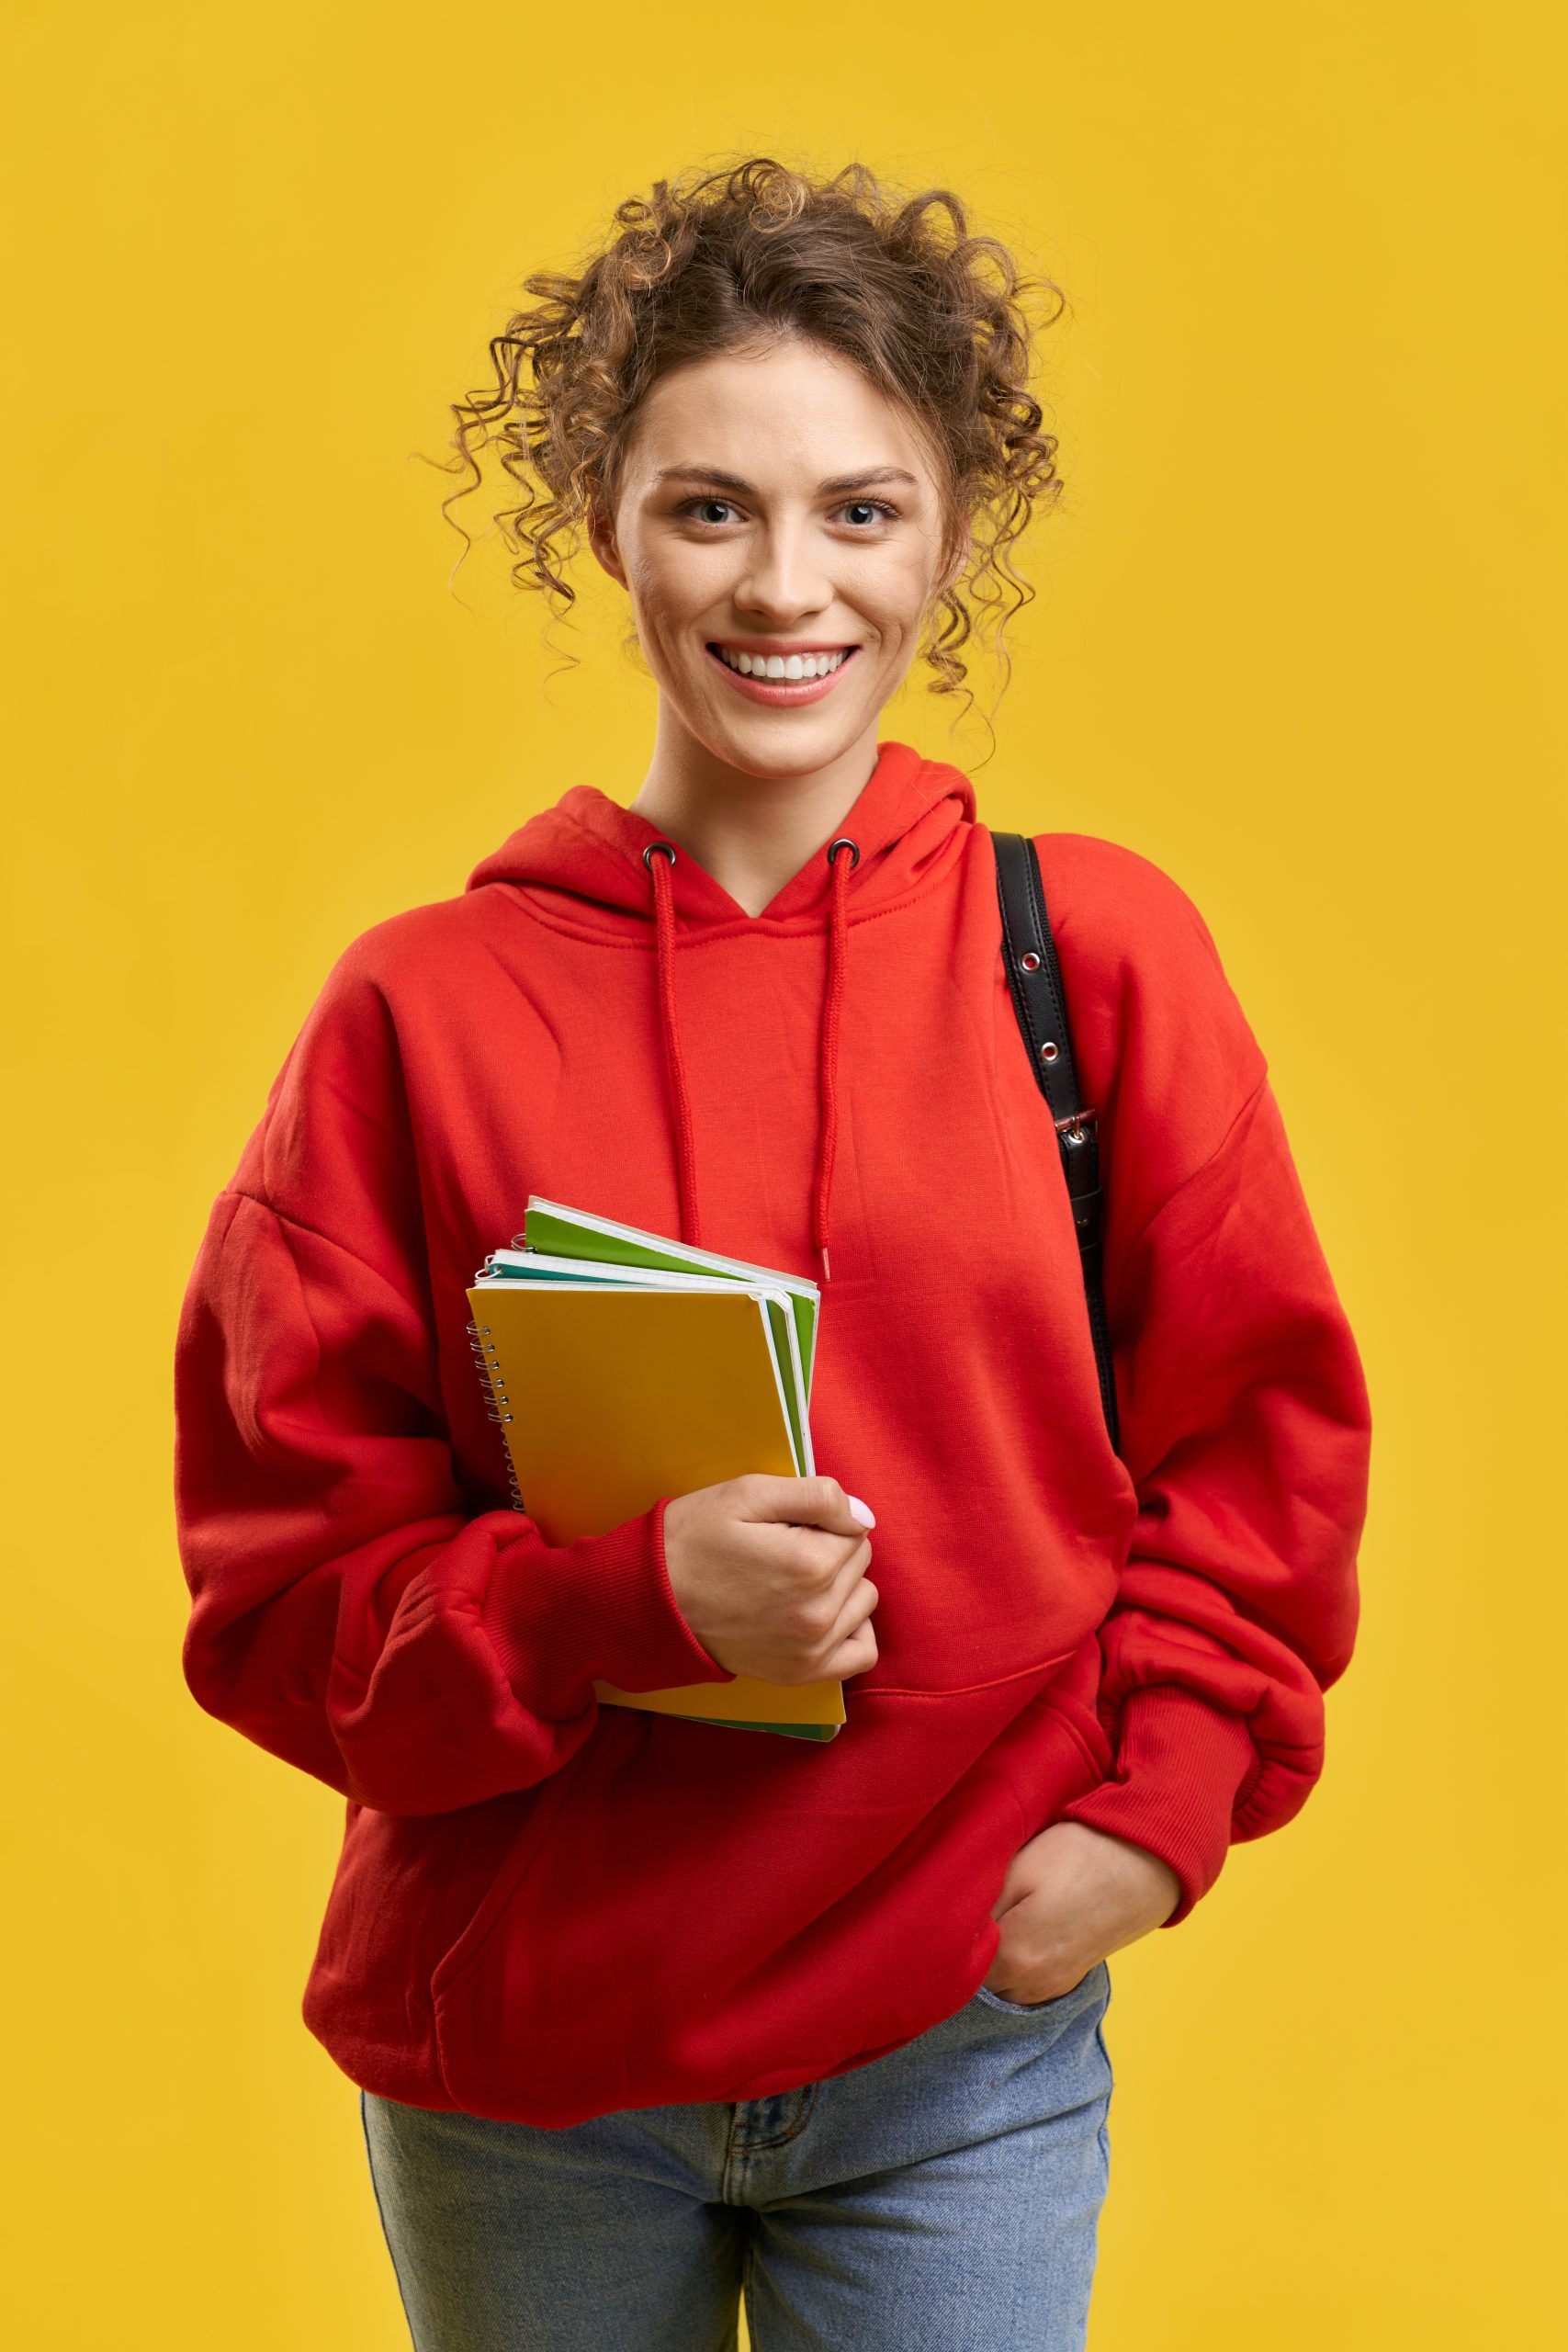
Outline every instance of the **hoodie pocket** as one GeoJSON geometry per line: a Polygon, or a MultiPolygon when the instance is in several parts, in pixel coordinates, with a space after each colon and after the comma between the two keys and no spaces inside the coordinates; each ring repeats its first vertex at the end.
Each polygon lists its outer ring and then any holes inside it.
{"type": "Polygon", "coordinates": [[[603,1774],[605,1748],[616,1746],[618,1724],[637,1721],[620,1711],[605,1709],[589,1739],[564,1766],[538,1787],[534,1803],[483,1897],[463,1930],[435,1967],[430,1981],[438,2030],[442,2004],[476,1967],[493,1932],[513,1904],[525,1882],[592,1783],[603,1774]]]}
{"type": "MultiPolygon", "coordinates": [[[[1111,1774],[1113,1760],[1109,1740],[1093,1710],[1071,1693],[1051,1689],[1038,1694],[1024,1713],[1033,1724],[1033,1736],[1011,1758],[1009,1780],[1019,1827],[1013,1854],[1060,1819],[1064,1807],[1088,1794],[1111,1774]]],[[[1078,1998],[1102,1963],[1098,1963],[1065,1993],[1040,2004],[1013,2003],[981,1983],[972,1994],[970,2005],[1013,2017],[1044,2018],[1078,1998]]]]}
{"type": "Polygon", "coordinates": [[[1032,1697],[992,1751],[989,1762],[1008,1779],[1019,1817],[1020,1843],[1024,1843],[1057,1820],[1066,1805],[1086,1795],[1114,1773],[1111,1745],[1091,1702],[1078,1690],[1064,1687],[1060,1677],[1032,1697]]]}
{"type": "Polygon", "coordinates": [[[1094,1785],[1114,1775],[1114,1757],[1110,1740],[1095,1709],[1070,1691],[1052,1690],[1043,1695],[1039,1704],[1058,1715],[1094,1777],[1094,1785]]]}

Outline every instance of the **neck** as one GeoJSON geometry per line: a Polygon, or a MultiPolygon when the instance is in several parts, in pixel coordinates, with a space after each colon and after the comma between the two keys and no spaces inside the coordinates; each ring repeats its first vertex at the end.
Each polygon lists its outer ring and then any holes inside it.
{"type": "Polygon", "coordinates": [[[787,775],[760,775],[731,766],[694,739],[661,702],[654,754],[643,785],[630,807],[694,858],[750,916],[759,915],[841,823],[875,769],[878,755],[875,722],[845,752],[821,768],[787,775]]]}

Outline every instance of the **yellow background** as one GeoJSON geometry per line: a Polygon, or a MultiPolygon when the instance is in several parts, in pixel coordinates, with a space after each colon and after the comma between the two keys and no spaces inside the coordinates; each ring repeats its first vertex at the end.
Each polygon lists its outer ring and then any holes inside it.
{"type": "MultiPolygon", "coordinates": [[[[1562,42],[1556,9],[1505,5],[889,7],[886,13],[389,8],[8,6],[4,21],[9,359],[11,1145],[5,1317],[10,1469],[8,1876],[7,2298],[27,2346],[397,2347],[407,2340],[365,2169],[355,2095],[297,2015],[339,1836],[340,1802],[200,1713],[177,1668],[186,1604],[168,1509],[171,1334],[199,1227],[332,958],[393,910],[451,892],[508,829],[578,779],[630,798],[648,747],[651,696],[601,604],[580,671],[547,688],[537,607],[510,595],[493,539],[462,568],[428,467],[527,269],[570,259],[621,196],[705,156],[751,148],[955,185],[1065,285],[1074,310],[1046,343],[1066,502],[1029,544],[1039,589],[979,797],[990,822],[1096,831],[1163,864],[1203,908],[1271,1061],[1311,1201],[1363,1345],[1380,1427],[1359,1655],[1330,1699],[1327,1770],[1297,1822],[1232,1857],[1191,1921],[1120,1955],[1108,2031],[1118,2076],[1091,2352],[1541,2346],[1561,2323],[1562,2001],[1560,1341],[1561,694],[1562,42]]],[[[986,741],[917,694],[888,730],[973,763],[986,741]]]]}

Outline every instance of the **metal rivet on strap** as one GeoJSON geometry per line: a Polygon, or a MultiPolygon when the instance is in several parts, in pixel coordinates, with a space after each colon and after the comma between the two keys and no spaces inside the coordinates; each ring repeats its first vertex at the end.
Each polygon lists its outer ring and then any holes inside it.
{"type": "Polygon", "coordinates": [[[642,861],[646,867],[650,867],[651,855],[658,851],[666,852],[669,862],[671,867],[676,860],[676,851],[674,845],[667,841],[658,841],[647,844],[642,853],[642,861]]]}

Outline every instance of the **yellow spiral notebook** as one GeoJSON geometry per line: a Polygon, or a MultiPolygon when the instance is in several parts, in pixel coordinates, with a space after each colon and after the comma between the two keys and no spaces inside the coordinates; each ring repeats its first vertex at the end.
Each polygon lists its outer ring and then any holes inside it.
{"type": "MultiPolygon", "coordinates": [[[[495,1251],[468,1291],[471,1343],[508,1458],[513,1498],[552,1544],[605,1532],[656,1501],[750,1472],[798,1476],[814,1471],[807,1411],[817,1286],[768,1269],[715,1258],[654,1235],[638,1237],[691,1264],[612,1263],[601,1230],[592,1258],[573,1259],[558,1246],[572,1212],[544,1203],[553,1248],[495,1251]]],[[[634,1693],[596,1679],[601,1702],[723,1725],[819,1740],[832,1737],[846,1719],[840,1681],[783,1686],[739,1675],[728,1680],[634,1693]]]]}

